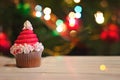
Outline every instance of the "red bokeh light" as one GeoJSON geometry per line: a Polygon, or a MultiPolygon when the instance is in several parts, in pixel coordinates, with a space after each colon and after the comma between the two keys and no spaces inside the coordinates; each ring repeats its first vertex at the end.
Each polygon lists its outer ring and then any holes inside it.
{"type": "Polygon", "coordinates": [[[7,35],[5,33],[1,32],[0,35],[0,51],[3,52],[9,52],[10,45],[10,41],[8,39],[7,35]]]}
{"type": "Polygon", "coordinates": [[[81,24],[81,21],[79,19],[73,18],[75,19],[75,23],[74,26],[71,26],[69,22],[70,17],[69,19],[67,16],[65,23],[67,27],[67,28],[70,32],[72,30],[76,30],[76,31],[80,28],[81,24]]]}
{"type": "Polygon", "coordinates": [[[114,24],[110,24],[109,26],[108,24],[108,29],[107,30],[103,30],[101,34],[100,33],[100,38],[105,41],[111,42],[115,42],[119,40],[119,34],[118,30],[119,32],[118,26],[114,24]]]}

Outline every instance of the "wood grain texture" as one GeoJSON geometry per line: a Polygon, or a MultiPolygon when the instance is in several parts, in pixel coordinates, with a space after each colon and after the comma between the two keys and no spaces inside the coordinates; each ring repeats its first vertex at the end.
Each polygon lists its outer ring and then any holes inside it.
{"type": "Polygon", "coordinates": [[[52,57],[54,56],[48,57],[46,57],[42,58],[42,62],[40,67],[32,68],[19,68],[15,66],[15,59],[13,58],[11,58],[0,56],[0,80],[62,80],[60,79],[65,80],[120,80],[120,57],[118,56],[58,56],[52,57]],[[103,65],[105,66],[105,70],[100,70],[100,66],[103,65]]]}

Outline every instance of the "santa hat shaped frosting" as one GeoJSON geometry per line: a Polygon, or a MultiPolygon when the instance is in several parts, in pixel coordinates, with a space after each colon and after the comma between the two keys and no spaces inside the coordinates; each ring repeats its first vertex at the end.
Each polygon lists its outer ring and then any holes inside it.
{"type": "Polygon", "coordinates": [[[18,39],[14,42],[17,44],[26,44],[24,43],[29,44],[33,44],[37,42],[38,42],[38,38],[37,37],[35,33],[34,35],[32,24],[27,20],[26,22],[25,20],[24,26],[22,30],[22,31],[17,38],[18,39]]]}
{"type": "Polygon", "coordinates": [[[33,32],[33,28],[31,23],[27,20],[26,22],[25,20],[24,26],[22,30],[17,38],[17,40],[16,40],[14,45],[10,48],[10,52],[14,55],[23,53],[26,54],[27,54],[33,51],[37,51],[42,52],[44,49],[44,47],[41,42],[38,42],[38,40],[37,35],[33,32]]]}

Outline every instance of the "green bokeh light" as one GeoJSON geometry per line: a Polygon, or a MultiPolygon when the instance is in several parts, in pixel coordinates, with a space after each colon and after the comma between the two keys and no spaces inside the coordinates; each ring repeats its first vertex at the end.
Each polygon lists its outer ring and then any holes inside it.
{"type": "Polygon", "coordinates": [[[56,25],[59,26],[61,24],[63,24],[63,20],[59,19],[56,21],[56,25]]]}
{"type": "Polygon", "coordinates": [[[60,34],[55,30],[52,31],[53,36],[58,36],[60,34]]]}

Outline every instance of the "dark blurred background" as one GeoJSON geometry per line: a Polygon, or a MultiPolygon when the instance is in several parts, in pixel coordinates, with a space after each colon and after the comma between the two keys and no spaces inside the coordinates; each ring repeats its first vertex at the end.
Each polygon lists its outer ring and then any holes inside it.
{"type": "Polygon", "coordinates": [[[9,51],[10,47],[14,44],[14,42],[21,31],[23,27],[23,23],[27,20],[28,20],[32,23],[34,30],[34,31],[38,36],[39,39],[43,44],[45,48],[44,53],[43,51],[43,56],[47,56],[68,55],[73,55],[71,56],[78,55],[120,55],[120,0],[0,0],[0,55],[7,55],[11,56],[11,55],[9,51]]]}

